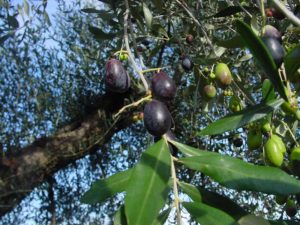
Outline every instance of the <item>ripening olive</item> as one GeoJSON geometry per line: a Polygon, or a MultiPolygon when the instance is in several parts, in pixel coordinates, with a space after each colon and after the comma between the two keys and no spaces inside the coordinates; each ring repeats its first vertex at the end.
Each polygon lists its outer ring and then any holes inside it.
{"type": "Polygon", "coordinates": [[[232,77],[231,72],[228,67],[225,63],[218,63],[215,68],[215,71],[216,79],[221,88],[225,88],[226,86],[230,85],[232,81],[232,77]]]}
{"type": "Polygon", "coordinates": [[[297,213],[298,209],[297,211],[297,207],[295,203],[292,199],[288,199],[286,203],[285,210],[286,214],[290,217],[294,217],[297,213]]]}
{"type": "Polygon", "coordinates": [[[211,85],[205,85],[203,89],[203,91],[204,97],[208,99],[209,100],[215,97],[217,92],[216,88],[214,86],[210,84],[211,85]]]}
{"type": "Polygon", "coordinates": [[[113,92],[119,93],[123,93],[127,91],[130,87],[130,78],[122,64],[119,60],[115,59],[109,59],[105,66],[106,73],[105,76],[105,84],[107,89],[113,92]]]}
{"type": "Polygon", "coordinates": [[[186,41],[189,45],[190,44],[192,43],[194,39],[193,35],[190,34],[186,36],[186,41]]]}
{"type": "Polygon", "coordinates": [[[264,156],[266,157],[266,161],[270,162],[271,164],[272,165],[280,167],[282,165],[283,161],[283,156],[282,151],[276,141],[274,140],[273,135],[267,140],[267,141],[264,146],[264,156]]]}
{"type": "Polygon", "coordinates": [[[267,17],[273,17],[279,20],[281,20],[285,18],[285,15],[279,10],[273,7],[270,7],[265,9],[265,13],[267,17]]]}
{"type": "Polygon", "coordinates": [[[272,57],[274,61],[278,68],[279,67],[280,67],[283,61],[284,53],[284,49],[280,43],[276,38],[270,37],[262,37],[262,39],[264,43],[272,57]]]}
{"type": "Polygon", "coordinates": [[[157,99],[163,101],[169,101],[174,99],[176,94],[176,86],[174,80],[169,77],[165,72],[161,71],[160,72],[155,74],[152,79],[152,85],[151,85],[153,96],[157,99]]]}
{"type": "Polygon", "coordinates": [[[262,139],[262,134],[260,130],[250,130],[247,135],[247,143],[249,150],[253,150],[259,148],[261,146],[263,138],[262,139]]]}
{"type": "Polygon", "coordinates": [[[160,137],[168,131],[170,130],[171,126],[171,122],[172,120],[171,115],[164,103],[161,102],[157,100],[152,100],[151,102],[147,103],[144,109],[144,124],[149,133],[153,135],[154,136],[160,137]]]}

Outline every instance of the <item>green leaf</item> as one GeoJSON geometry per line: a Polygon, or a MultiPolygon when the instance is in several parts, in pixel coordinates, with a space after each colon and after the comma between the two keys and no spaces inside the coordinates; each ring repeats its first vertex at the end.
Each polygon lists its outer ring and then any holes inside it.
{"type": "Polygon", "coordinates": [[[269,79],[265,79],[262,86],[262,95],[264,102],[268,102],[275,99],[276,98],[273,86],[269,79]]]}
{"type": "Polygon", "coordinates": [[[241,225],[255,225],[253,224],[258,225],[270,225],[270,223],[268,221],[261,217],[253,215],[247,215],[243,217],[238,221],[238,224],[241,225]]]}
{"type": "Polygon", "coordinates": [[[180,159],[179,161],[189,168],[195,170],[199,171],[210,177],[224,186],[230,188],[238,190],[247,190],[261,192],[265,193],[286,195],[300,193],[300,181],[294,178],[281,170],[277,168],[265,166],[259,166],[251,164],[235,158],[214,153],[212,153],[205,156],[196,156],[180,159]]]}
{"type": "Polygon", "coordinates": [[[108,198],[113,196],[118,193],[121,192],[125,191],[128,182],[132,171],[132,169],[128,169],[130,170],[123,171],[113,175],[105,179],[97,180],[99,181],[94,182],[89,190],[85,193],[81,199],[82,204],[83,203],[90,204],[100,203],[104,201],[108,198]]]}
{"type": "Polygon", "coordinates": [[[152,21],[153,17],[151,12],[147,5],[144,3],[143,4],[143,11],[146,23],[146,27],[147,25],[148,29],[151,29],[152,21]]]}
{"type": "Polygon", "coordinates": [[[165,221],[167,220],[172,209],[173,208],[169,208],[165,210],[159,214],[158,218],[154,221],[153,222],[151,225],[164,225],[165,221]]]}
{"type": "Polygon", "coordinates": [[[99,28],[91,26],[89,27],[89,31],[93,34],[96,39],[101,40],[106,40],[114,38],[117,34],[113,33],[106,33],[99,28]]]}
{"type": "Polygon", "coordinates": [[[279,100],[275,100],[249,107],[237,113],[232,114],[218,120],[210,124],[204,129],[197,134],[201,135],[213,135],[220,134],[226,131],[233,130],[243,126],[249,123],[260,119],[264,117],[271,112],[272,112],[276,109],[284,102],[283,99],[277,99],[279,100]]]}
{"type": "Polygon", "coordinates": [[[227,48],[241,48],[245,47],[245,45],[241,37],[240,36],[236,36],[232,38],[227,40],[216,40],[216,44],[219,46],[221,46],[227,48]]]}
{"type": "Polygon", "coordinates": [[[209,206],[201,203],[189,203],[185,202],[183,203],[182,203],[184,207],[198,223],[200,223],[204,225],[238,225],[233,218],[224,212],[215,208],[209,206]]]}
{"type": "Polygon", "coordinates": [[[25,0],[23,0],[24,8],[24,10],[27,16],[29,16],[30,12],[30,8],[28,2],[25,0]]]}
{"type": "MultiPolygon", "coordinates": [[[[239,6],[230,6],[220,11],[213,16],[214,17],[216,18],[221,17],[225,17],[230,16],[243,11],[243,9],[239,6]]],[[[256,7],[249,7],[245,6],[244,8],[248,11],[251,12],[259,12],[259,9],[256,7]]]]}
{"type": "Polygon", "coordinates": [[[170,170],[171,158],[167,142],[163,139],[162,139],[147,149],[142,155],[140,161],[133,170],[131,177],[126,190],[127,193],[125,199],[125,208],[128,224],[133,225],[151,225],[153,221],[157,218],[160,209],[164,206],[167,196],[169,188],[168,182],[170,177],[170,170]]]}
{"type": "Polygon", "coordinates": [[[113,225],[127,225],[126,217],[125,213],[125,209],[124,206],[121,206],[116,213],[114,217],[114,221],[113,225]]]}
{"type": "Polygon", "coordinates": [[[262,41],[252,30],[248,25],[243,22],[237,19],[236,24],[238,33],[239,33],[243,40],[246,46],[251,52],[256,59],[257,62],[265,72],[273,84],[275,88],[283,99],[288,100],[285,92],[284,89],[283,83],[282,83],[275,63],[272,57],[267,48],[262,41]]]}
{"type": "Polygon", "coordinates": [[[181,187],[182,191],[186,193],[192,200],[196,202],[200,202],[202,201],[202,197],[200,192],[194,185],[183,182],[179,182],[179,186],[181,187]]]}
{"type": "MultiPolygon", "coordinates": [[[[300,44],[293,49],[293,50],[288,53],[284,59],[284,63],[286,72],[287,75],[290,80],[295,80],[295,78],[296,72],[300,67],[300,59],[299,61],[300,55],[300,44]]],[[[300,80],[298,79],[300,78],[296,79],[296,80],[300,80]]]]}
{"type": "Polygon", "coordinates": [[[247,211],[246,211],[236,203],[230,199],[226,197],[211,191],[209,191],[203,188],[198,188],[202,195],[202,202],[212,207],[218,208],[219,209],[225,212],[230,215],[235,219],[237,220],[244,216],[248,214],[247,211]]]}
{"type": "Polygon", "coordinates": [[[97,13],[97,14],[102,12],[104,10],[98,10],[94,8],[85,8],[80,10],[83,12],[88,13],[97,13]]]}

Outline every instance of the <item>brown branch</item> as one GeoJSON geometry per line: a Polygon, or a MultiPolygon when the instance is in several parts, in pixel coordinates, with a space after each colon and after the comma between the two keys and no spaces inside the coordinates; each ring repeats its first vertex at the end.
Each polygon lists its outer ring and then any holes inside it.
{"type": "Polygon", "coordinates": [[[88,154],[94,153],[111,138],[113,134],[119,130],[132,124],[133,120],[133,115],[132,110],[119,116],[117,121],[113,121],[112,116],[119,109],[124,105],[124,98],[135,99],[140,96],[135,93],[121,94],[106,94],[99,98],[98,104],[99,108],[90,113],[83,118],[77,120],[71,124],[69,124],[62,128],[55,134],[52,137],[40,138],[30,145],[14,152],[19,152],[0,158],[0,217],[11,210],[35,188],[47,180],[47,178],[59,170],[78,159],[88,154]]]}

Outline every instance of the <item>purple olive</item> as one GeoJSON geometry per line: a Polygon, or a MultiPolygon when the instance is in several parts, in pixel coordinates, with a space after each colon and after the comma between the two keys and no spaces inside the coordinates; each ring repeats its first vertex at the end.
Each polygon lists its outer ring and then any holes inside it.
{"type": "Polygon", "coordinates": [[[191,71],[194,65],[190,57],[188,56],[184,56],[182,59],[182,66],[186,72],[190,71],[190,69],[191,71]]]}
{"type": "Polygon", "coordinates": [[[169,101],[174,99],[176,94],[176,86],[174,81],[165,73],[161,71],[160,73],[155,74],[152,80],[152,92],[155,98],[162,101],[169,101]]]}
{"type": "Polygon", "coordinates": [[[154,136],[161,137],[161,136],[169,131],[171,127],[171,124],[172,120],[171,115],[167,108],[165,104],[157,100],[152,100],[151,102],[147,103],[144,109],[144,124],[149,133],[153,135],[154,136]]]}
{"type": "Polygon", "coordinates": [[[105,66],[106,73],[105,76],[105,84],[107,89],[113,92],[120,93],[125,93],[130,87],[130,78],[122,64],[119,60],[115,59],[109,59],[105,66]]]}
{"type": "Polygon", "coordinates": [[[268,49],[274,61],[278,68],[279,67],[280,67],[283,61],[284,53],[284,49],[280,43],[276,38],[268,37],[263,37],[262,39],[264,43],[268,49]]]}

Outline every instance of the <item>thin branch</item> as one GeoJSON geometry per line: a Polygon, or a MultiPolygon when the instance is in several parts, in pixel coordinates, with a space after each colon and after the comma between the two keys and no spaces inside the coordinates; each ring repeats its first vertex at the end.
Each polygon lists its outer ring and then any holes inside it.
{"type": "Polygon", "coordinates": [[[126,12],[125,10],[124,21],[124,40],[127,52],[128,52],[128,55],[131,62],[131,64],[136,72],[137,72],[139,76],[142,81],[145,88],[146,92],[148,92],[149,88],[148,84],[144,76],[138,68],[134,59],[134,57],[130,49],[128,37],[128,21],[129,13],[130,13],[128,0],[125,0],[126,12]]]}
{"type": "Polygon", "coordinates": [[[175,1],[187,12],[187,13],[191,18],[197,25],[200,29],[204,35],[209,45],[213,52],[215,52],[214,49],[213,45],[206,32],[203,28],[203,26],[201,24],[195,17],[188,8],[184,5],[178,0],[175,1]]]}
{"type": "Polygon", "coordinates": [[[177,159],[172,157],[171,158],[171,170],[173,182],[174,201],[175,206],[176,210],[176,215],[177,225],[181,225],[182,224],[181,217],[180,205],[179,193],[178,195],[177,181],[176,172],[174,162],[177,159]]]}
{"type": "Polygon", "coordinates": [[[296,25],[300,27],[300,19],[297,17],[280,2],[282,1],[276,0],[272,0],[272,1],[277,8],[290,20],[296,25]]]}

